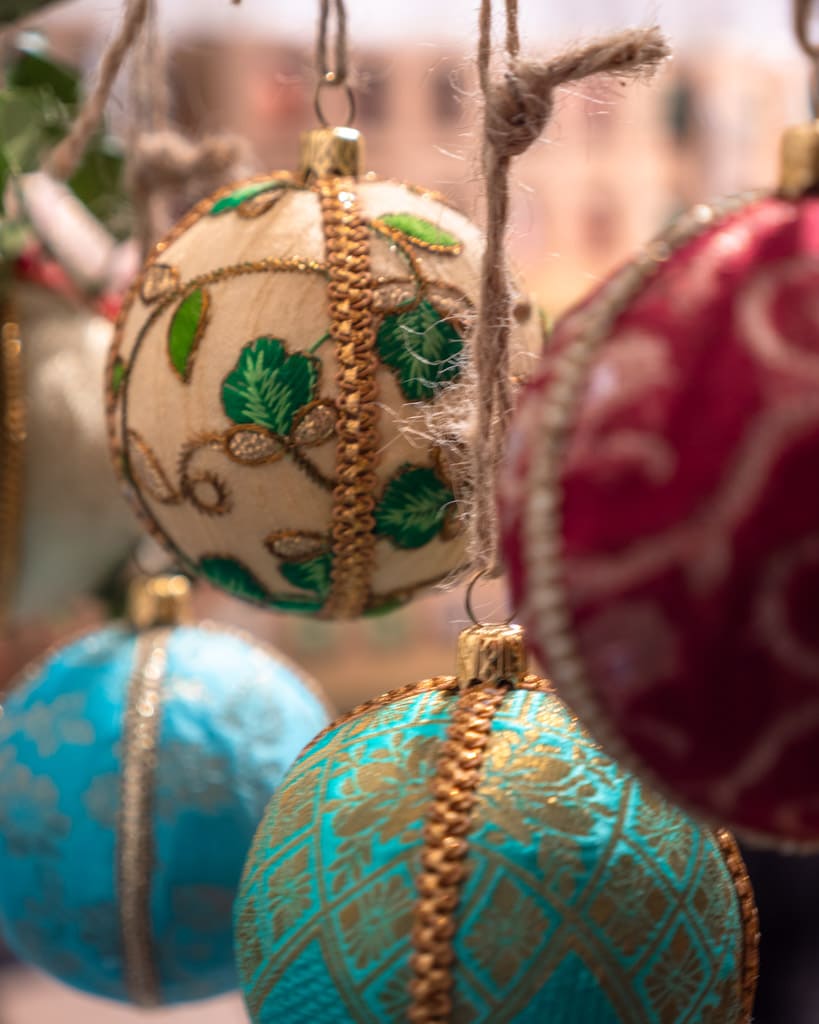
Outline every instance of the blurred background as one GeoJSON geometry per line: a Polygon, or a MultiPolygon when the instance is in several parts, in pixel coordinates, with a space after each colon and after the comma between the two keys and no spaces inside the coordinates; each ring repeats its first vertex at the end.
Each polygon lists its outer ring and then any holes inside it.
{"type": "MultiPolygon", "coordinates": [[[[546,137],[515,165],[510,245],[513,258],[549,319],[557,316],[654,235],[670,217],[694,202],[775,183],[780,130],[808,114],[809,68],[791,38],[789,0],[755,4],[733,0],[574,0],[560,5],[521,0],[524,51],[534,56],[553,52],[574,39],[630,25],[661,24],[677,54],[652,84],[594,84],[564,90],[546,137]]],[[[475,0],[348,0],[351,44],[355,68],[359,127],[365,133],[372,170],[439,189],[480,219],[476,85],[473,63],[476,23],[475,0]]],[[[174,117],[190,136],[225,128],[249,139],[260,170],[295,166],[300,130],[314,126],[312,57],[315,5],[266,0],[163,0],[162,21],[172,83],[174,117]]],[[[406,610],[363,624],[328,625],[257,612],[205,590],[198,597],[201,612],[256,632],[302,664],[322,682],[339,709],[411,681],[451,671],[456,634],[465,623],[463,593],[452,591],[419,601],[406,610]]],[[[819,899],[819,869],[813,861],[750,855],[763,918],[763,982],[756,1019],[761,1024],[816,1024],[819,1019],[819,936],[813,902],[819,899]]],[[[0,968],[0,1024],[43,1024],[47,1021],[117,1024],[141,1019],[139,1014],[77,996],[30,972],[0,968]]],[[[45,35],[52,54],[91,73],[119,8],[112,0],[73,0],[29,22],[45,35]]],[[[0,641],[0,693],[32,654],[105,613],[103,602],[67,608],[58,621],[13,627],[0,641]]],[[[246,1020],[239,1002],[230,999],[189,1010],[151,1015],[154,1022],[232,1023],[246,1020]]],[[[503,611],[500,592],[488,587],[478,603],[490,617],[503,611]]]]}

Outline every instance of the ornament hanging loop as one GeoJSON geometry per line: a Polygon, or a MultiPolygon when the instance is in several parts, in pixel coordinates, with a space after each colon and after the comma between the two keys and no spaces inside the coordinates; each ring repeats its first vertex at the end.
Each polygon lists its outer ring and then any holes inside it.
{"type": "Polygon", "coordinates": [[[356,113],[355,97],[352,89],[346,81],[337,80],[334,72],[328,72],[318,82],[314,96],[314,109],[319,123],[326,128],[331,126],[332,122],[328,121],[323,109],[322,100],[323,91],[327,88],[344,88],[347,102],[347,113],[342,123],[347,127],[352,126],[356,113]]]}
{"type": "Polygon", "coordinates": [[[480,628],[484,627],[491,628],[495,626],[507,627],[511,624],[514,618],[514,613],[501,623],[497,624],[487,624],[482,622],[475,613],[473,602],[474,589],[478,583],[485,579],[491,578],[493,574],[489,567],[478,571],[472,578],[467,587],[465,597],[465,606],[467,614],[473,625],[480,628]]]}

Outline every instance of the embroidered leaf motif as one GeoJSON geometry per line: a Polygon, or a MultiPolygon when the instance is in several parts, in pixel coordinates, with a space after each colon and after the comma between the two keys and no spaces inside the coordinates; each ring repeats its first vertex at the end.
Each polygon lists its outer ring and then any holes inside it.
{"type": "Polygon", "coordinates": [[[204,556],[199,563],[199,571],[213,584],[242,599],[267,603],[270,597],[269,593],[255,575],[240,562],[229,557],[219,556],[204,556]]]}
{"type": "Polygon", "coordinates": [[[454,494],[438,477],[432,468],[415,467],[408,464],[397,473],[388,484],[380,502],[375,511],[376,533],[386,536],[398,547],[411,549],[422,547],[435,537],[444,525],[448,509],[454,500],[454,494]]]}
{"type": "Polygon", "coordinates": [[[440,388],[457,378],[461,369],[459,357],[463,348],[462,338],[451,321],[444,319],[429,302],[424,301],[412,310],[385,318],[378,332],[377,345],[382,361],[396,372],[402,390],[406,398],[413,401],[432,399],[440,388]]]}
{"type": "Polygon", "coordinates": [[[121,357],[117,357],[114,362],[111,372],[111,391],[114,397],[118,395],[126,376],[127,367],[125,362],[121,357]]]}
{"type": "Polygon", "coordinates": [[[282,189],[291,185],[287,180],[266,180],[245,185],[216,201],[209,211],[209,215],[218,215],[235,209],[245,202],[265,192],[282,189]]]}
{"type": "Polygon", "coordinates": [[[450,251],[454,256],[462,251],[462,244],[460,240],[450,233],[428,220],[409,213],[385,214],[374,221],[376,225],[383,225],[406,236],[409,241],[420,248],[450,251]]]}
{"type": "Polygon", "coordinates": [[[181,301],[174,314],[169,328],[168,341],[169,354],[172,366],[183,381],[188,382],[193,366],[193,358],[207,324],[209,305],[209,293],[204,289],[197,289],[181,301]]]}
{"type": "Polygon", "coordinates": [[[235,368],[224,381],[222,395],[225,412],[236,423],[252,423],[260,425],[281,436],[289,435],[295,414],[314,397],[318,379],[318,366],[315,359],[301,353],[288,355],[282,340],[262,336],[243,348],[235,368]]]}
{"type": "Polygon", "coordinates": [[[199,563],[199,570],[209,581],[236,597],[256,603],[262,603],[287,611],[295,611],[308,613],[321,611],[324,602],[310,597],[275,595],[268,592],[264,586],[249,569],[233,558],[221,556],[204,556],[199,563]]]}
{"type": "Polygon", "coordinates": [[[326,598],[331,588],[331,579],[332,557],[328,552],[308,561],[298,562],[283,562],[280,566],[280,572],[285,579],[294,586],[305,590],[312,591],[322,598],[326,598]]]}

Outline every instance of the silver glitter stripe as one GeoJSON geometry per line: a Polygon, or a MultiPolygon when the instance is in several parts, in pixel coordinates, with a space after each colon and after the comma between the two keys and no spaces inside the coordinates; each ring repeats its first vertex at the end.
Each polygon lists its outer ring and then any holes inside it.
{"type": "Polygon", "coordinates": [[[166,672],[168,630],[162,629],[142,634],[137,641],[133,672],[130,680],[124,721],[121,801],[117,840],[117,884],[125,978],[130,1000],[142,1007],[157,1006],[160,1000],[159,983],[151,925],[150,902],[152,876],[155,860],[153,818],[157,749],[161,716],[161,686],[166,672]]]}

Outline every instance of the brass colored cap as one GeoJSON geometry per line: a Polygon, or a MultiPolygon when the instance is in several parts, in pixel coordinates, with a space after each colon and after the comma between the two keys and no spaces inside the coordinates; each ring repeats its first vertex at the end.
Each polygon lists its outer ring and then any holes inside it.
{"type": "Polygon", "coordinates": [[[301,137],[301,162],[300,173],[305,181],[333,177],[358,177],[362,170],[364,155],[364,144],[360,131],[346,127],[324,127],[304,132],[301,137]]]}
{"type": "Polygon", "coordinates": [[[136,630],[143,630],[178,625],[190,620],[190,581],[183,575],[161,575],[152,577],[141,577],[133,581],[129,587],[127,607],[128,620],[136,630]]]}
{"type": "Polygon", "coordinates": [[[787,198],[797,198],[809,191],[819,187],[819,122],[788,127],[783,137],[781,151],[781,166],[780,193],[787,198]]]}
{"type": "Polygon", "coordinates": [[[515,686],[527,672],[527,659],[523,627],[512,624],[504,625],[476,625],[461,632],[458,642],[457,677],[461,689],[481,684],[492,685],[503,683],[515,686]]]}

